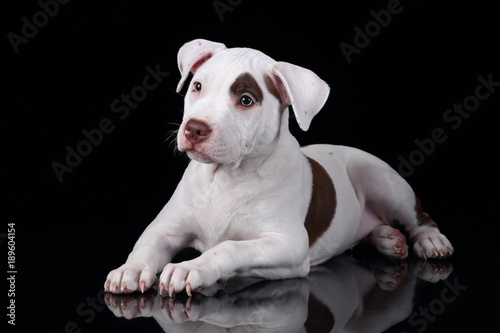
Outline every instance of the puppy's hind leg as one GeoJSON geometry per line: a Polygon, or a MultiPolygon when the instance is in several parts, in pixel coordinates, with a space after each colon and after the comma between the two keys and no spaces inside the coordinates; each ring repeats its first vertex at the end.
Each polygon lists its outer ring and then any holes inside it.
{"type": "Polygon", "coordinates": [[[430,258],[447,257],[453,253],[453,247],[447,238],[439,230],[436,223],[430,219],[429,215],[423,212],[419,201],[409,184],[386,163],[373,156],[369,155],[352,161],[349,165],[349,176],[358,194],[360,201],[364,206],[363,218],[368,217],[368,222],[372,217],[380,220],[381,224],[375,224],[367,238],[375,245],[380,252],[395,258],[405,258],[408,254],[405,236],[395,227],[399,223],[408,233],[409,239],[413,244],[413,250],[418,257],[425,259],[430,258]]]}

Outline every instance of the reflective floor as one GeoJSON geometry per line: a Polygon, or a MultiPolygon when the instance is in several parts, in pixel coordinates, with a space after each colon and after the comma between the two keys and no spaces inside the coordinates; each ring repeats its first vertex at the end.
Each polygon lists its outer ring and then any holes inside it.
{"type": "MultiPolygon", "coordinates": [[[[134,240],[130,235],[111,233],[97,234],[93,231],[79,231],[59,233],[19,235],[20,242],[33,244],[32,249],[37,249],[36,258],[48,258],[48,260],[34,260],[18,271],[17,318],[16,331],[37,323],[38,331],[45,332],[248,332],[429,332],[478,331],[482,328],[490,328],[498,316],[494,301],[498,299],[497,282],[499,267],[498,261],[488,257],[500,252],[496,244],[482,244],[460,240],[461,235],[447,232],[455,242],[456,254],[448,261],[422,261],[412,257],[404,261],[393,261],[366,249],[356,249],[314,268],[307,278],[276,281],[265,281],[254,279],[233,279],[189,298],[184,294],[178,294],[172,299],[159,297],[154,290],[145,294],[115,295],[104,293],[102,286],[107,272],[126,258],[127,252],[134,240]]],[[[29,259],[24,250],[19,256],[19,262],[29,259]]]]}
{"type": "Polygon", "coordinates": [[[246,279],[229,281],[224,285],[217,286],[205,292],[210,296],[198,295],[190,299],[181,294],[172,299],[159,297],[153,292],[143,295],[124,296],[109,294],[104,295],[109,310],[116,316],[131,319],[141,317],[152,317],[165,332],[303,332],[341,332],[345,331],[364,332],[382,332],[407,319],[418,329],[426,327],[433,317],[443,312],[446,305],[456,300],[468,287],[459,284],[455,278],[449,279],[454,267],[450,264],[442,262],[404,261],[391,261],[378,257],[364,263],[350,256],[343,255],[325,264],[314,268],[307,278],[276,281],[266,281],[246,279]],[[427,313],[412,313],[415,298],[425,286],[426,282],[435,283],[443,281],[444,289],[441,302],[433,302],[427,313]]]}

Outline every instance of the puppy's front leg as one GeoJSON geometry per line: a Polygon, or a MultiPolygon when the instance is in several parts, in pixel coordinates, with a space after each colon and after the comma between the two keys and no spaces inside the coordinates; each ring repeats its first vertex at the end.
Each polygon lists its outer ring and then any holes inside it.
{"type": "Polygon", "coordinates": [[[152,223],[145,230],[136,243],[125,264],[116,269],[111,271],[108,275],[104,285],[105,291],[115,293],[131,293],[135,291],[139,291],[143,292],[151,288],[156,282],[156,274],[160,272],[165,266],[186,244],[188,240],[184,229],[185,223],[177,209],[179,203],[175,203],[176,193],[173,197],[167,204],[152,223]]]}
{"type": "Polygon", "coordinates": [[[226,279],[240,274],[268,279],[278,279],[300,277],[308,275],[310,266],[308,252],[307,234],[304,229],[304,234],[299,237],[295,236],[276,234],[253,240],[231,241],[225,241],[205,252],[197,258],[176,264],[167,264],[160,277],[160,296],[164,291],[168,291],[169,296],[185,290],[190,297],[192,291],[199,292],[212,285],[221,279],[226,279]]]}

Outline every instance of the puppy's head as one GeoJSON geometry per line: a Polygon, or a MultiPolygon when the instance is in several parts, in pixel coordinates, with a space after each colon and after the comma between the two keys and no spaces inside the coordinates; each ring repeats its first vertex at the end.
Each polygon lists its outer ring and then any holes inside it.
{"type": "Polygon", "coordinates": [[[189,74],[194,73],[186,94],[183,120],[177,138],[179,151],[186,151],[190,158],[205,163],[238,164],[246,158],[268,154],[275,147],[281,130],[287,129],[287,124],[282,123],[289,118],[282,116],[288,106],[292,105],[299,125],[303,130],[307,130],[313,117],[325,103],[329,93],[329,86],[312,72],[306,69],[287,63],[275,61],[261,52],[246,48],[235,48],[227,49],[223,44],[202,40],[195,40],[184,45],[180,50],[178,56],[178,64],[182,76],[176,91],[181,90],[189,74]]]}

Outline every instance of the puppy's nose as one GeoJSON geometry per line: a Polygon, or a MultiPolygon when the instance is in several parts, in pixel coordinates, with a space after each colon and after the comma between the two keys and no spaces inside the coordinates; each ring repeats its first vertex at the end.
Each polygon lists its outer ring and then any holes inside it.
{"type": "Polygon", "coordinates": [[[199,143],[203,141],[209,137],[211,130],[209,126],[203,122],[194,119],[190,119],[187,123],[185,127],[185,136],[188,140],[194,144],[195,143],[199,143]]]}

